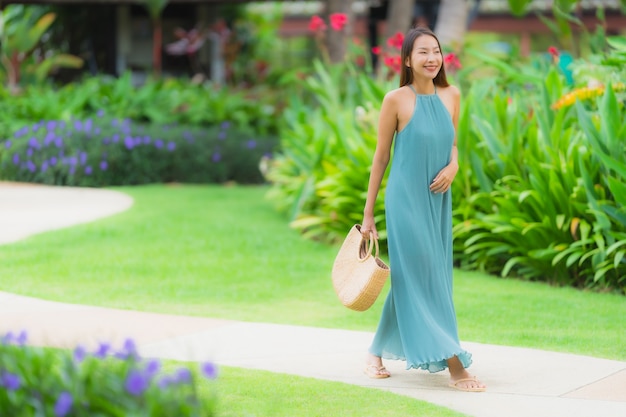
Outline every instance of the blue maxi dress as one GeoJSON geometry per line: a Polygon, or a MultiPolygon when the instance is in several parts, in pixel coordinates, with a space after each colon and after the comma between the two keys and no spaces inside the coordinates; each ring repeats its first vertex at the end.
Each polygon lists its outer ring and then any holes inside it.
{"type": "Polygon", "coordinates": [[[453,265],[451,199],[450,191],[436,194],[430,191],[429,186],[439,171],[449,163],[455,134],[451,116],[439,97],[436,89],[433,95],[416,95],[415,110],[409,123],[395,137],[393,158],[387,183],[385,198],[386,221],[391,278],[391,289],[386,299],[380,321],[369,352],[384,359],[405,360],[407,369],[414,368],[437,372],[447,368],[447,359],[457,355],[464,367],[471,365],[471,354],[461,348],[458,336],[456,317],[452,294],[452,275],[453,265]]]}

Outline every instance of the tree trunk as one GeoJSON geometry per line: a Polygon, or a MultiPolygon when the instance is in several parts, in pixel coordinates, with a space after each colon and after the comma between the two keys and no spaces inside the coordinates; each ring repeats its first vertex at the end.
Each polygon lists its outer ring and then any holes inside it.
{"type": "Polygon", "coordinates": [[[347,41],[352,32],[353,26],[354,14],[352,8],[353,4],[353,0],[326,0],[326,15],[327,17],[334,13],[341,13],[347,15],[347,24],[343,29],[338,31],[334,30],[328,25],[326,40],[330,61],[334,63],[342,62],[345,58],[347,47],[347,41]]]}
{"type": "Polygon", "coordinates": [[[466,0],[441,0],[437,22],[434,32],[435,32],[443,48],[449,48],[457,52],[462,47],[467,29],[467,25],[469,13],[468,4],[466,0]]]}
{"type": "Polygon", "coordinates": [[[153,70],[155,78],[160,78],[162,69],[162,21],[160,17],[153,20],[154,27],[153,28],[153,70]]]}
{"type": "Polygon", "coordinates": [[[389,52],[396,53],[388,49],[389,47],[386,43],[386,39],[388,39],[398,32],[406,33],[411,26],[414,14],[414,0],[390,0],[387,19],[385,29],[385,39],[383,43],[389,52]]]}

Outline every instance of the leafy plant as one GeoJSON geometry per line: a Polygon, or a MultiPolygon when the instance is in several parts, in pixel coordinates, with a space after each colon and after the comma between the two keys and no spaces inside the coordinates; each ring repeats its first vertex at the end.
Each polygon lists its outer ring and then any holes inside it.
{"type": "MultiPolygon", "coordinates": [[[[36,47],[46,32],[53,23],[56,17],[55,13],[47,12],[42,13],[42,9],[37,7],[18,5],[8,5],[0,13],[0,62],[4,67],[7,73],[9,90],[14,93],[19,91],[18,87],[21,74],[26,62],[33,54],[36,47]]],[[[36,78],[40,81],[54,68],[59,66],[75,68],[80,68],[83,62],[81,58],[72,55],[53,53],[49,50],[43,58],[37,60],[35,64],[31,65],[36,78]]]]}
{"type": "Polygon", "coordinates": [[[162,182],[219,183],[234,181],[245,183],[258,183],[264,180],[259,168],[260,160],[273,152],[274,138],[258,138],[248,130],[234,128],[231,123],[225,122],[216,128],[203,128],[180,125],[147,125],[135,123],[130,120],[105,117],[104,112],[98,112],[97,117],[71,121],[55,120],[42,121],[19,129],[12,138],[0,143],[4,151],[0,156],[0,177],[7,180],[62,185],[85,186],[103,186],[162,182]]]}
{"type": "MultiPolygon", "coordinates": [[[[350,225],[362,221],[362,210],[365,203],[368,177],[376,141],[375,128],[377,113],[373,107],[382,100],[385,91],[377,82],[361,73],[350,62],[326,67],[319,61],[314,61],[315,72],[304,80],[305,90],[305,99],[294,98],[289,108],[284,110],[284,126],[280,150],[271,165],[267,177],[273,184],[270,197],[278,203],[278,208],[288,214],[293,226],[312,238],[333,241],[344,235],[350,225]]],[[[384,219],[384,210],[381,199],[378,206],[379,219],[384,219]]]]}
{"type": "Polygon", "coordinates": [[[73,351],[26,346],[27,338],[25,331],[17,334],[9,333],[0,338],[0,409],[7,415],[18,417],[40,415],[63,417],[74,417],[92,415],[104,415],[114,417],[125,417],[131,415],[198,417],[209,417],[215,415],[215,396],[201,397],[196,389],[198,374],[212,380],[217,378],[217,367],[212,363],[203,363],[197,372],[182,366],[172,373],[163,372],[161,361],[141,359],[132,339],[127,339],[121,349],[116,350],[108,343],[100,343],[95,351],[89,352],[81,345],[73,351]]]}

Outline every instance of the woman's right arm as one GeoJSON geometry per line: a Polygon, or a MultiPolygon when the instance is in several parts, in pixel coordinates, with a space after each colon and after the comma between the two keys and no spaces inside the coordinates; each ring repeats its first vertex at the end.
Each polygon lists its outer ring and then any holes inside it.
{"type": "Polygon", "coordinates": [[[376,150],[374,155],[369,179],[367,195],[361,231],[364,237],[369,238],[369,231],[373,232],[374,238],[378,239],[378,234],[374,219],[374,209],[381,183],[390,159],[391,147],[398,122],[398,114],[395,94],[392,92],[385,95],[381,108],[379,119],[376,150]]]}

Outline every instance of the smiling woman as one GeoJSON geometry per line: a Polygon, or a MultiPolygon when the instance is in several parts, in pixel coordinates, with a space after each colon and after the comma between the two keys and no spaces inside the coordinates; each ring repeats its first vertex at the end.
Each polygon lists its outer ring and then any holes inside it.
{"type": "Polygon", "coordinates": [[[460,346],[452,294],[452,217],[450,188],[458,170],[456,136],[460,105],[460,91],[447,81],[440,44],[433,32],[425,28],[416,28],[408,32],[402,43],[400,88],[388,92],[383,100],[379,121],[378,140],[372,165],[361,231],[365,239],[369,239],[371,233],[378,238],[374,214],[374,207],[384,175],[390,160],[392,142],[394,149],[394,159],[386,186],[385,211],[391,274],[391,286],[376,333],[367,357],[366,373],[373,378],[385,378],[391,376],[382,363],[382,358],[406,361],[406,367],[438,372],[448,368],[450,372],[450,387],[465,391],[484,391],[486,387],[466,370],[472,362],[472,355],[460,346]]]}

